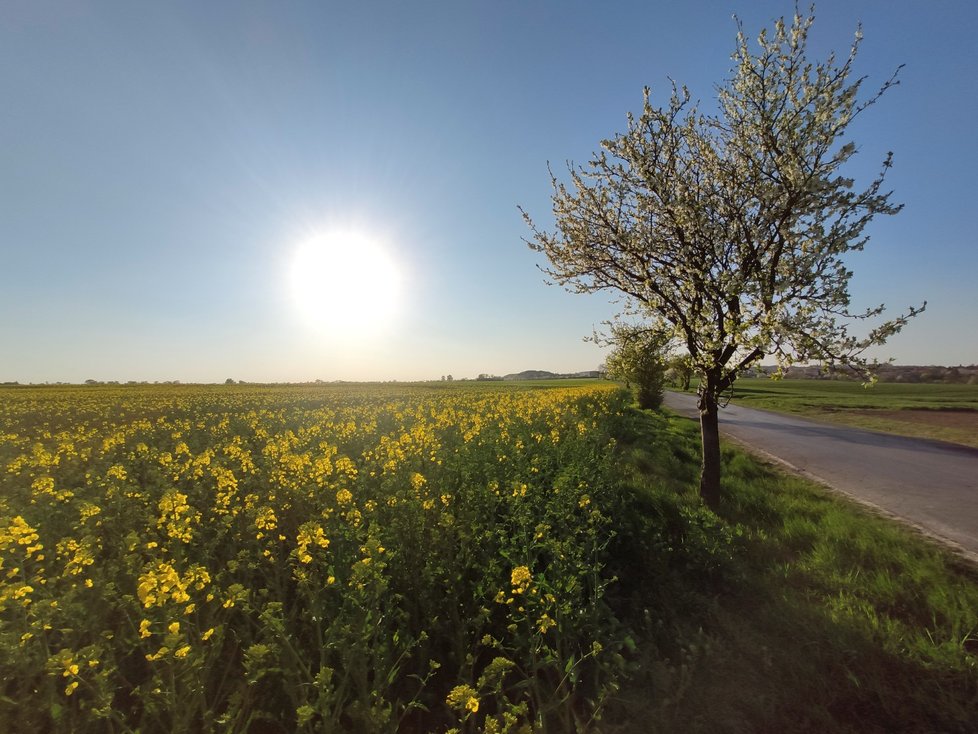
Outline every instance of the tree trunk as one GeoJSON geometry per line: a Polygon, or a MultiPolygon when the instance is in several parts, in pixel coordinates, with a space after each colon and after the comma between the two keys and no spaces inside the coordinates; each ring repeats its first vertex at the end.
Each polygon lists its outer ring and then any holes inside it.
{"type": "Polygon", "coordinates": [[[700,486],[700,497],[707,506],[714,511],[718,510],[720,499],[720,484],[721,464],[720,441],[718,421],[718,406],[716,394],[711,390],[708,385],[699,398],[699,402],[702,448],[702,462],[700,486]]]}

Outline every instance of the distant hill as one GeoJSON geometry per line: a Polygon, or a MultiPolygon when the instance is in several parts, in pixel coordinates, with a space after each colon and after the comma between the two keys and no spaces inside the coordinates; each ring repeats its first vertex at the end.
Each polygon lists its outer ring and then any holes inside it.
{"type": "Polygon", "coordinates": [[[534,380],[567,379],[596,378],[601,376],[600,372],[596,370],[573,373],[555,373],[543,370],[525,370],[525,371],[505,375],[502,379],[507,380],[534,380]]]}

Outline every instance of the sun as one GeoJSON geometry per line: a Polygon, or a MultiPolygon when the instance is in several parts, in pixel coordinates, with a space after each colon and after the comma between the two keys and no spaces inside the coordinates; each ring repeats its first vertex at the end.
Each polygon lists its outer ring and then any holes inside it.
{"type": "Polygon", "coordinates": [[[371,339],[393,325],[400,305],[401,271],[387,248],[376,238],[360,231],[332,231],[319,234],[301,243],[295,250],[291,264],[290,285],[294,305],[304,322],[325,336],[345,341],[371,339]]]}

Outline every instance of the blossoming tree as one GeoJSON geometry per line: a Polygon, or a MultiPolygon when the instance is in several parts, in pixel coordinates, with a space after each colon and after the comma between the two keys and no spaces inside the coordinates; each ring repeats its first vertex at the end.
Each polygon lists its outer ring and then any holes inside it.
{"type": "Polygon", "coordinates": [[[533,237],[527,243],[548,258],[547,275],[573,292],[616,291],[630,308],[671,333],[685,349],[698,378],[703,456],[700,495],[709,506],[717,507],[720,497],[719,405],[739,373],[772,354],[783,368],[802,361],[849,365],[867,373],[871,366],[864,352],[898,332],[924,305],[870,328],[865,337],[851,334],[852,323],[881,316],[884,306],[861,311],[850,308],[848,253],[862,249],[868,239],[864,230],[875,215],[899,212],[882,186],[892,158],[888,154],[877,177],[862,191],[841,171],[857,149],[845,136],[851,122],[897,82],[895,73],[870,98],[859,100],[863,78],[850,78],[861,36],[858,30],[847,59],[840,62],[831,54],[824,62],[809,62],[805,46],[814,17],[795,15],[790,25],[778,19],[772,31],[761,31],[755,52],[742,29],[738,32],[731,78],[718,88],[718,113],[700,113],[686,89],[674,85],[668,104],[655,107],[647,87],[640,117],[628,116],[627,131],[608,140],[585,167],[570,166],[569,186],[552,177],[555,232],[540,230],[524,210],[533,237]]]}

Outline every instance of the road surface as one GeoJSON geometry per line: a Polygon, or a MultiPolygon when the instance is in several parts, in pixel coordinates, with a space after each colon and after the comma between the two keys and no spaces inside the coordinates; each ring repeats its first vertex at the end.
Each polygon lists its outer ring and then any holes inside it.
{"type": "MultiPolygon", "coordinates": [[[[909,438],[842,426],[819,423],[788,415],[732,405],[720,411],[721,434],[732,438],[763,455],[785,464],[798,472],[913,525],[927,534],[949,543],[973,559],[978,559],[978,450],[937,441],[909,438]]],[[[666,391],[664,406],[681,415],[698,418],[695,396],[666,391]]]]}

